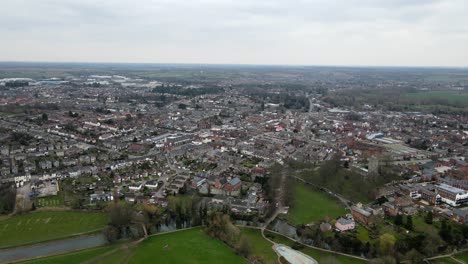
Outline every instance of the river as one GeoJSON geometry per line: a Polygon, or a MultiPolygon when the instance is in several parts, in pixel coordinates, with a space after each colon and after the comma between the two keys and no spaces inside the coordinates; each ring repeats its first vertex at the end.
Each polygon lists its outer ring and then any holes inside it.
{"type": "Polygon", "coordinates": [[[6,249],[0,250],[0,263],[5,263],[16,262],[22,260],[34,258],[42,256],[55,255],[83,249],[95,247],[105,245],[107,242],[103,234],[94,234],[92,235],[80,236],[66,239],[48,242],[26,246],[6,249]]]}

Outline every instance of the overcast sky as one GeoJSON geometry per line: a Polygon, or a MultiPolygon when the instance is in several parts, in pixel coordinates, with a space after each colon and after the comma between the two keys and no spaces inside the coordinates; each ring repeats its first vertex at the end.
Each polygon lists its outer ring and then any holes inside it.
{"type": "Polygon", "coordinates": [[[0,61],[69,61],[94,62],[208,63],[261,64],[339,65],[421,66],[468,66],[468,0],[0,0],[0,61]]]}

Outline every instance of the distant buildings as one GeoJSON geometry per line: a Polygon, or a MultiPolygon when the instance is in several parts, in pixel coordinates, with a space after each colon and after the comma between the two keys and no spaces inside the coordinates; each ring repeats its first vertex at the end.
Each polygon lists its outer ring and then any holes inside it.
{"type": "Polygon", "coordinates": [[[459,206],[464,204],[468,202],[468,192],[462,189],[445,184],[441,184],[436,186],[437,191],[440,196],[442,201],[452,206],[459,206]]]}

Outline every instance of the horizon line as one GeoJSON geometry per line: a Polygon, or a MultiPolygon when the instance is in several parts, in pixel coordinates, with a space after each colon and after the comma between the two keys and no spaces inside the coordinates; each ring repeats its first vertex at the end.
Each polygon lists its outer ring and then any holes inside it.
{"type": "Polygon", "coordinates": [[[178,62],[119,62],[97,61],[24,61],[20,60],[16,61],[6,60],[0,60],[0,64],[18,63],[31,64],[38,64],[42,63],[47,64],[104,64],[112,65],[110,64],[126,65],[124,64],[133,65],[174,65],[197,66],[195,65],[204,66],[232,66],[269,67],[331,67],[340,68],[338,67],[347,68],[434,68],[457,69],[467,69],[468,65],[466,66],[441,66],[433,65],[429,66],[415,65],[361,65],[320,64],[287,64],[275,63],[271,64],[259,63],[196,63],[192,62],[188,63],[178,62]]]}

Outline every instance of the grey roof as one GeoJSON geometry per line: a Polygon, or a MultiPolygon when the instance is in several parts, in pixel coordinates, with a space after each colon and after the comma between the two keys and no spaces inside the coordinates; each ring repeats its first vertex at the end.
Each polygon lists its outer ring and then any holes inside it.
{"type": "Polygon", "coordinates": [[[358,206],[352,206],[351,209],[361,214],[366,216],[370,216],[371,214],[372,213],[362,208],[356,207],[358,206]]]}
{"type": "Polygon", "coordinates": [[[468,216],[468,210],[456,209],[452,212],[458,216],[465,217],[467,214],[468,216]]]}
{"type": "Polygon", "coordinates": [[[342,225],[346,225],[354,223],[354,221],[350,219],[346,219],[341,217],[337,220],[337,224],[338,223],[342,225]]]}
{"type": "Polygon", "coordinates": [[[442,189],[446,191],[450,192],[454,194],[464,194],[465,192],[465,190],[459,188],[443,183],[442,183],[436,187],[439,189],[442,189]]]}
{"type": "Polygon", "coordinates": [[[234,186],[235,185],[239,184],[241,181],[238,177],[236,177],[232,179],[229,181],[229,184],[234,186]]]}

